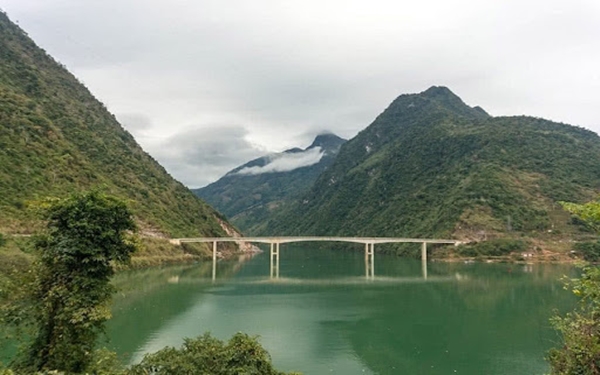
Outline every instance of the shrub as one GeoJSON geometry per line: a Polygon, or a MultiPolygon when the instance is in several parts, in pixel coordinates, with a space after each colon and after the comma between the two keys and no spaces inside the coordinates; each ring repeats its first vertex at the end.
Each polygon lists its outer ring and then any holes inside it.
{"type": "Polygon", "coordinates": [[[458,254],[462,256],[476,257],[477,256],[500,256],[507,255],[511,253],[525,251],[528,247],[528,243],[522,240],[508,239],[494,239],[492,240],[484,241],[472,244],[460,245],[457,250],[458,254]]]}
{"type": "Polygon", "coordinates": [[[183,346],[178,349],[170,347],[165,348],[155,353],[146,355],[140,364],[132,366],[128,374],[135,375],[149,374],[162,375],[197,374],[218,374],[225,375],[248,374],[274,375],[285,374],[274,369],[271,363],[271,359],[268,353],[258,342],[256,338],[243,333],[237,333],[226,344],[207,333],[195,339],[185,339],[183,346]]]}
{"type": "Polygon", "coordinates": [[[574,250],[581,254],[584,259],[589,262],[596,262],[600,261],[600,241],[595,242],[583,242],[577,243],[573,246],[574,250]]]}
{"type": "Polygon", "coordinates": [[[580,298],[577,309],[562,316],[554,316],[551,321],[555,329],[561,333],[563,345],[559,348],[554,348],[549,351],[547,358],[550,363],[552,375],[570,375],[574,374],[585,375],[600,375],[600,321],[597,316],[600,312],[600,268],[591,266],[583,268],[583,273],[580,279],[569,280],[570,285],[574,294],[580,298]]]}
{"type": "Polygon", "coordinates": [[[83,373],[93,364],[96,340],[110,314],[109,304],[114,288],[109,282],[113,272],[112,262],[127,261],[135,248],[126,236],[127,231],[135,230],[133,217],[126,204],[117,199],[94,191],[90,193],[76,194],[67,199],[55,202],[49,206],[46,213],[48,230],[46,234],[37,238],[36,245],[39,255],[33,274],[35,278],[26,288],[26,297],[15,305],[9,313],[9,322],[18,325],[26,323],[35,328],[35,332],[14,365],[14,369],[23,372],[57,370],[69,373],[83,373]]]}

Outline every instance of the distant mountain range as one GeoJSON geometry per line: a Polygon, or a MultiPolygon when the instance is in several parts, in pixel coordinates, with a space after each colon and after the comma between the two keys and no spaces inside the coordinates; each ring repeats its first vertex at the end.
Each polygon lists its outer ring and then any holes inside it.
{"type": "Polygon", "coordinates": [[[600,189],[600,139],[597,134],[584,129],[531,117],[491,117],[479,107],[469,107],[446,87],[433,87],[419,94],[401,95],[369,126],[344,145],[333,165],[323,173],[309,191],[266,225],[264,233],[297,234],[338,234],[343,235],[477,237],[481,232],[490,234],[510,231],[547,233],[554,228],[565,228],[568,217],[560,208],[558,201],[584,201],[596,197],[600,189]]]}
{"type": "MultiPolygon", "coordinates": [[[[401,95],[363,131],[343,145],[332,164],[324,169],[308,189],[304,184],[300,190],[284,179],[280,185],[269,184],[269,197],[279,196],[289,189],[294,189],[294,199],[279,205],[275,199],[265,203],[257,179],[251,189],[244,186],[246,176],[234,174],[259,162],[252,162],[233,171],[224,177],[227,188],[210,187],[211,195],[202,195],[255,234],[282,235],[314,235],[448,237],[470,240],[498,237],[530,238],[541,247],[557,249],[565,246],[566,239],[579,232],[580,227],[571,225],[569,214],[562,210],[559,201],[581,202],[595,198],[600,191],[600,139],[597,134],[582,128],[526,116],[492,117],[479,107],[470,107],[446,87],[432,87],[422,93],[401,95]]],[[[260,175],[266,182],[272,176],[260,175]]],[[[217,186],[225,186],[224,181],[218,181],[217,186]]]]}
{"type": "Polygon", "coordinates": [[[332,163],[345,140],[333,134],[321,134],[315,138],[312,144],[305,149],[295,148],[279,153],[270,154],[253,160],[232,170],[217,181],[205,187],[192,190],[195,194],[202,198],[229,218],[231,222],[247,234],[259,232],[261,226],[277,210],[281,209],[310,188],[320,174],[326,170],[332,163]]]}
{"type": "Polygon", "coordinates": [[[194,236],[213,236],[226,235],[227,224],[222,216],[195,196],[184,186],[172,178],[155,160],[142,150],[131,135],[121,127],[115,118],[74,76],[36,45],[19,27],[12,23],[4,13],[0,14],[0,233],[28,233],[36,229],[36,218],[27,208],[30,203],[48,196],[62,197],[74,191],[98,188],[118,196],[129,203],[143,232],[149,235],[194,236]]]}

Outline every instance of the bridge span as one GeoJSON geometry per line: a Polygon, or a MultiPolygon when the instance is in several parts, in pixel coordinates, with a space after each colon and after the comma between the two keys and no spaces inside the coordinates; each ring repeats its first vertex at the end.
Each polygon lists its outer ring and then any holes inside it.
{"type": "Polygon", "coordinates": [[[365,274],[367,278],[374,278],[375,274],[374,265],[374,244],[397,243],[421,243],[421,255],[423,275],[426,280],[427,276],[427,244],[451,244],[457,246],[463,242],[456,240],[438,239],[401,238],[389,237],[347,237],[325,236],[285,236],[283,237],[213,237],[183,238],[171,239],[170,242],[179,245],[183,243],[213,243],[212,253],[213,261],[213,281],[216,277],[217,245],[219,242],[254,243],[266,243],[270,244],[270,274],[271,278],[279,278],[279,256],[280,244],[286,243],[305,242],[337,242],[360,243],[365,244],[365,274]]]}

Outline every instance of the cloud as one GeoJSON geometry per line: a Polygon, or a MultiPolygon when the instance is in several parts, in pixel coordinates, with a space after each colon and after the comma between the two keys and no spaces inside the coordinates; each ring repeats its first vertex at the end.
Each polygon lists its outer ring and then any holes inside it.
{"type": "MultiPolygon", "coordinates": [[[[260,155],[293,147],[304,147],[319,129],[328,129],[347,140],[366,127],[400,94],[421,92],[433,85],[446,85],[470,105],[480,105],[492,115],[532,115],[600,130],[600,74],[597,68],[600,64],[600,2],[596,0],[509,0],[501,1],[457,0],[424,0],[417,2],[381,0],[308,0],[292,2],[277,0],[205,0],[201,1],[117,0],[92,1],[70,0],[2,0],[2,8],[44,49],[65,65],[119,118],[142,146],[184,182],[192,175],[214,176],[249,161],[243,155],[260,155]],[[220,134],[215,124],[236,124],[238,133],[220,134]],[[141,113],[146,119],[122,116],[141,113]],[[177,151],[164,150],[176,143],[177,151]],[[214,136],[214,142],[202,140],[214,136]],[[187,165],[196,157],[196,165],[187,165]]],[[[195,185],[205,180],[198,177],[188,182],[195,185]]]]}
{"type": "Polygon", "coordinates": [[[214,126],[210,128],[191,128],[161,141],[149,142],[145,148],[152,155],[177,179],[191,188],[202,187],[219,178],[234,167],[265,154],[267,151],[247,140],[248,131],[243,126],[229,125],[214,126]]]}
{"type": "Polygon", "coordinates": [[[299,168],[313,165],[319,162],[324,155],[324,153],[320,147],[315,147],[308,150],[299,152],[294,152],[274,154],[269,156],[270,160],[266,165],[262,166],[247,167],[240,170],[235,174],[246,175],[256,175],[266,173],[285,172],[294,170],[299,168]]]}
{"type": "Polygon", "coordinates": [[[127,130],[131,133],[136,137],[143,137],[146,133],[148,131],[153,128],[153,124],[151,119],[147,116],[143,114],[137,113],[128,113],[124,114],[119,114],[118,119],[121,124],[127,130]]]}

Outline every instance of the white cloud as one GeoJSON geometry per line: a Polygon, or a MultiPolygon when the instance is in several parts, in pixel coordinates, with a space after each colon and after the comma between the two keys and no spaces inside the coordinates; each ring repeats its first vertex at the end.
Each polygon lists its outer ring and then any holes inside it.
{"type": "MultiPolygon", "coordinates": [[[[1,7],[42,47],[72,71],[113,113],[123,120],[141,145],[161,162],[177,178],[188,184],[201,182],[189,173],[211,179],[248,161],[241,158],[258,145],[270,153],[301,146],[325,128],[348,139],[367,126],[399,94],[421,92],[433,85],[446,85],[470,105],[480,105],[492,115],[530,115],[582,126],[600,132],[600,70],[600,0],[506,0],[502,1],[452,0],[393,1],[389,0],[314,0],[292,1],[270,0],[171,0],[114,0],[92,1],[70,0],[2,0],[1,7]],[[166,140],[188,136],[193,127],[196,139],[216,137],[216,142],[224,146],[241,143],[241,147],[226,148],[230,156],[215,160],[213,152],[197,156],[194,165],[165,158],[166,140]],[[242,140],[237,132],[218,133],[213,124],[235,124],[245,131],[242,140]]],[[[201,147],[211,147],[210,139],[201,147]]]]}
{"type": "Polygon", "coordinates": [[[303,151],[274,154],[269,156],[270,160],[266,165],[262,166],[247,167],[240,170],[235,174],[246,175],[254,175],[266,173],[285,172],[294,170],[299,168],[313,165],[319,162],[324,155],[324,153],[319,146],[303,151]]]}
{"type": "Polygon", "coordinates": [[[192,188],[202,187],[218,179],[234,166],[237,166],[265,154],[266,150],[254,144],[247,139],[248,132],[244,127],[236,125],[214,125],[210,128],[200,128],[192,127],[166,139],[154,140],[148,148],[148,152],[176,178],[186,185],[192,188]]]}

